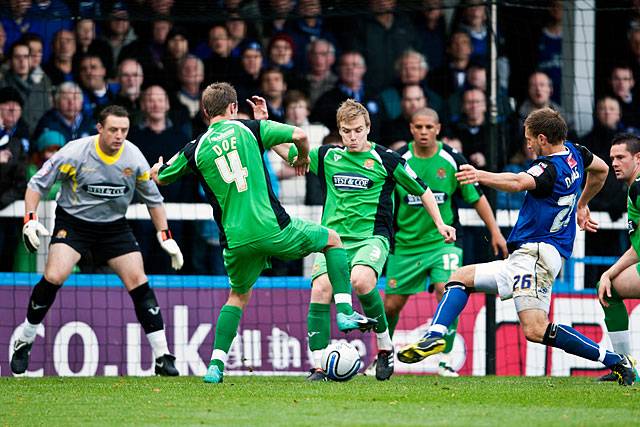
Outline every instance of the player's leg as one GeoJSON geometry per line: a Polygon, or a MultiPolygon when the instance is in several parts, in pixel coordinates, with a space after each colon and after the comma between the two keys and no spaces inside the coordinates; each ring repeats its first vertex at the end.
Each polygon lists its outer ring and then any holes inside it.
{"type": "Polygon", "coordinates": [[[223,382],[224,367],[227,361],[230,347],[236,335],[243,312],[250,299],[252,286],[256,281],[264,268],[268,266],[268,257],[260,253],[259,249],[249,244],[231,249],[225,249],[223,253],[225,265],[229,278],[231,288],[228,299],[220,311],[215,328],[214,346],[208,368],[203,380],[208,383],[219,383],[223,382]]]}
{"type": "Polygon", "coordinates": [[[80,259],[80,254],[70,246],[63,244],[52,244],[49,248],[49,252],[43,276],[33,289],[27,307],[27,314],[21,334],[14,343],[11,365],[12,373],[21,374],[25,372],[28,366],[29,354],[36,335],[37,329],[55,300],[57,292],[71,273],[75,265],[80,259]]]}
{"type": "Polygon", "coordinates": [[[107,263],[119,277],[127,290],[132,300],[137,318],[142,327],[151,346],[155,362],[155,374],[165,376],[176,376],[180,374],[175,366],[175,357],[169,352],[162,313],[153,289],[149,286],[148,279],[144,271],[142,255],[138,250],[110,258],[107,263]]]}
{"type": "Polygon", "coordinates": [[[613,279],[611,283],[611,297],[605,297],[608,306],[603,306],[605,317],[605,322],[614,351],[621,354],[630,354],[629,319],[627,309],[623,301],[625,299],[636,298],[640,298],[640,263],[630,266],[613,279]]]}
{"type": "Polygon", "coordinates": [[[389,334],[392,339],[396,327],[399,320],[400,314],[402,310],[406,304],[408,300],[411,295],[403,294],[389,294],[385,289],[385,294],[383,300],[384,309],[388,324],[389,334]]]}
{"type": "Polygon", "coordinates": [[[329,345],[331,332],[330,304],[332,299],[332,286],[327,274],[323,274],[313,277],[311,295],[307,320],[309,348],[312,354],[313,368],[307,379],[311,381],[326,381],[326,375],[321,367],[321,358],[323,350],[329,345]]]}

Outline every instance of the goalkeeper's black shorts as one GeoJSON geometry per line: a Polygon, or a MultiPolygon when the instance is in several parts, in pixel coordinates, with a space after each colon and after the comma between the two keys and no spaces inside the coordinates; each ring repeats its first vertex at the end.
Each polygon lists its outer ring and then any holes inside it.
{"type": "Polygon", "coordinates": [[[132,252],[141,251],[126,219],[124,218],[111,222],[103,222],[93,223],[79,219],[69,214],[58,206],[56,210],[56,220],[50,244],[62,243],[71,247],[81,255],[84,262],[91,263],[95,266],[101,266],[111,259],[132,252]]]}

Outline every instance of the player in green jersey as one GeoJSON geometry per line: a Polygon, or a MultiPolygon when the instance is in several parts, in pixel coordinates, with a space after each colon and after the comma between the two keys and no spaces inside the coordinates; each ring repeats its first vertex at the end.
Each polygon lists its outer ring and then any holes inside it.
{"type": "MultiPolygon", "coordinates": [[[[444,242],[431,218],[423,214],[421,200],[401,187],[396,187],[396,228],[394,253],[389,254],[384,302],[390,333],[392,337],[401,311],[410,296],[426,290],[427,279],[431,280],[428,291],[435,292],[438,302],[442,299],[445,285],[451,273],[457,269],[462,260],[462,249],[453,244],[444,242]]],[[[489,230],[491,237],[491,245],[496,256],[500,251],[505,258],[508,254],[506,242],[500,231],[488,201],[477,184],[460,185],[455,176],[459,166],[468,163],[462,154],[439,141],[437,137],[441,128],[437,111],[423,107],[412,115],[410,126],[413,141],[398,151],[412,169],[429,187],[434,194],[444,222],[449,225],[454,225],[456,220],[452,198],[457,192],[465,202],[473,206],[489,230]]],[[[445,355],[440,361],[439,374],[445,376],[458,376],[445,355]]],[[[444,354],[448,354],[452,349],[457,324],[456,320],[445,336],[447,343],[444,354]]]]}
{"type": "MultiPolygon", "coordinates": [[[[165,165],[161,160],[152,168],[151,175],[158,184],[169,184],[190,171],[197,175],[213,208],[214,217],[220,228],[220,239],[224,249],[223,256],[231,287],[229,298],[221,310],[215,329],[214,349],[204,382],[219,383],[223,381],[223,370],[231,344],[236,334],[242,313],[249,300],[252,287],[273,256],[285,259],[297,259],[314,252],[323,252],[327,259],[333,285],[333,296],[337,301],[337,325],[344,332],[356,329],[367,330],[378,324],[374,319],[369,319],[353,311],[350,301],[351,287],[346,253],[339,236],[335,231],[311,222],[289,216],[275,197],[263,161],[263,150],[271,148],[285,159],[289,159],[298,174],[307,173],[309,163],[307,137],[302,129],[270,121],[237,119],[238,105],[235,88],[226,83],[214,83],[205,89],[202,96],[202,107],[210,125],[205,133],[189,143],[165,165]],[[291,142],[298,148],[293,153],[286,144],[291,142]]],[[[266,114],[266,103],[260,97],[254,97],[254,112],[266,114]]]]}
{"type": "MultiPolygon", "coordinates": [[[[610,340],[616,353],[627,354],[631,353],[628,312],[624,303],[624,299],[640,298],[640,233],[638,229],[640,225],[640,139],[632,134],[620,134],[613,139],[610,151],[612,165],[617,179],[626,182],[628,186],[627,208],[628,212],[628,231],[632,246],[606,271],[602,275],[598,284],[598,297],[605,314],[605,322],[610,340]]],[[[617,377],[613,372],[600,378],[603,381],[617,381],[617,377]]]]}
{"type": "MultiPolygon", "coordinates": [[[[379,321],[375,328],[379,353],[376,374],[378,380],[389,379],[393,371],[393,348],[387,325],[382,299],[376,287],[377,280],[381,273],[393,238],[393,192],[397,185],[418,196],[421,204],[432,218],[441,240],[451,242],[455,241],[455,229],[445,224],[442,219],[432,192],[415,174],[403,159],[396,153],[367,140],[370,128],[370,117],[365,107],[350,98],[342,104],[337,112],[337,123],[344,147],[326,145],[313,149],[310,154],[311,161],[310,170],[319,176],[325,195],[322,224],[336,230],[342,238],[350,260],[351,268],[351,281],[366,315],[379,321]]],[[[327,377],[320,367],[320,357],[330,338],[329,305],[331,301],[331,278],[327,276],[325,258],[322,254],[316,256],[312,276],[313,281],[308,320],[309,346],[315,362],[315,369],[307,379],[312,380],[323,380],[327,377]]],[[[335,304],[345,301],[334,296],[335,304]]]]}

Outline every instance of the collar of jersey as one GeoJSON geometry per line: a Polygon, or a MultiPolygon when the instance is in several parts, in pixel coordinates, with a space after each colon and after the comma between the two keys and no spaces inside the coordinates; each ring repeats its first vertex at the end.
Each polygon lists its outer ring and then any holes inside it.
{"type": "Polygon", "coordinates": [[[415,147],[416,143],[415,140],[413,140],[409,142],[409,153],[410,151],[412,157],[417,159],[424,160],[429,160],[434,158],[439,154],[442,149],[442,144],[443,144],[440,140],[436,140],[436,143],[438,147],[436,151],[433,156],[427,157],[418,157],[415,153],[415,147]]]}
{"type": "Polygon", "coordinates": [[[109,155],[102,151],[99,145],[99,135],[96,135],[95,142],[95,148],[97,153],[100,158],[105,164],[109,165],[113,164],[120,158],[125,146],[125,143],[123,143],[120,149],[113,155],[109,155]]]}

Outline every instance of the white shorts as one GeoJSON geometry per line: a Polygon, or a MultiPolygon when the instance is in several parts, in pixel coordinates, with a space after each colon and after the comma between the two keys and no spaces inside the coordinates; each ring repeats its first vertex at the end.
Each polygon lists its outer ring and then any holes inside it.
{"type": "Polygon", "coordinates": [[[562,265],[562,258],[555,247],[546,243],[526,243],[514,252],[505,260],[495,261],[476,265],[474,282],[474,286],[477,291],[488,293],[498,293],[502,300],[513,298],[517,312],[529,309],[539,309],[549,312],[553,281],[559,273],[562,265]]]}

